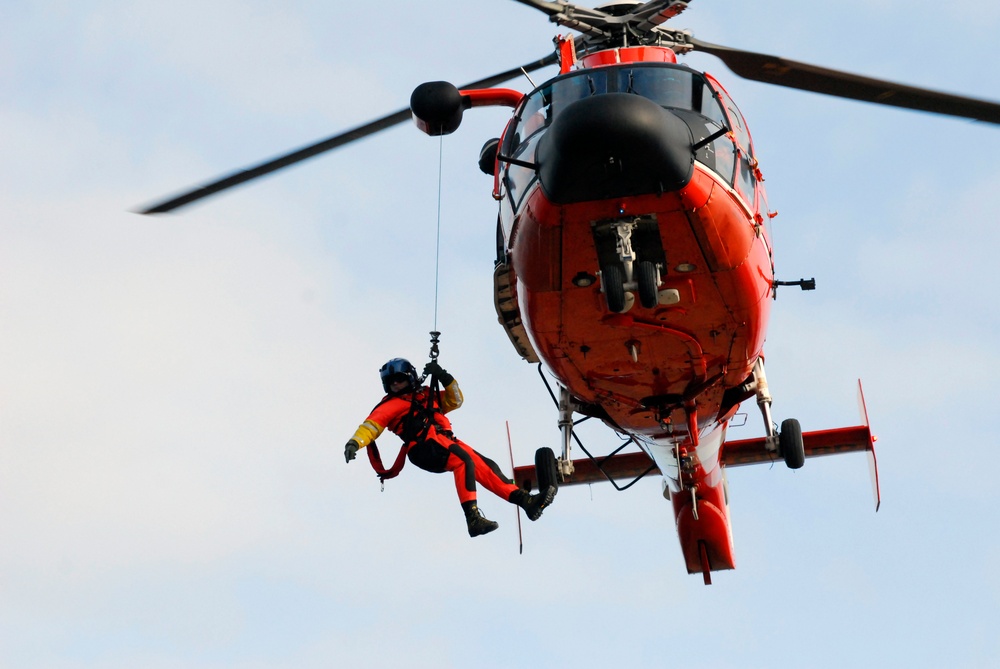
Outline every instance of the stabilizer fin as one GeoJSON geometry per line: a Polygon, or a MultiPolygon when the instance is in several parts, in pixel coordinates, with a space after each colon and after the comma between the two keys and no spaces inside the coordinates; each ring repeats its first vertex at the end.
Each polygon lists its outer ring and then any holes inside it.
{"type": "MultiPolygon", "coordinates": [[[[874,445],[877,438],[871,431],[861,381],[858,380],[858,395],[861,424],[856,426],[802,433],[806,458],[844,453],[865,451],[868,456],[869,469],[876,513],[880,506],[880,489],[876,455],[874,445]]],[[[761,437],[751,439],[727,442],[723,445],[722,462],[727,467],[782,461],[780,455],[767,447],[767,438],[761,437]]]]}
{"type": "MultiPolygon", "coordinates": [[[[874,445],[874,443],[878,438],[870,432],[870,427],[868,433],[869,437],[869,441],[865,449],[868,455],[869,469],[876,512],[880,509],[880,491],[877,461],[874,445]]],[[[860,414],[864,425],[869,427],[869,420],[868,413],[863,391],[861,380],[859,378],[858,383],[858,398],[860,414]]]]}

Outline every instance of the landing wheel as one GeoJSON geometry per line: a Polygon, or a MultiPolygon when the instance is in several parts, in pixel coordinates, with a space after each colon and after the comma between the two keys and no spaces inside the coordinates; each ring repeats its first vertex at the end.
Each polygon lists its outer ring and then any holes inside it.
{"type": "Polygon", "coordinates": [[[624,277],[622,268],[616,264],[611,264],[602,268],[602,280],[605,296],[609,310],[614,313],[622,313],[625,309],[625,300],[624,277]]]}
{"type": "Polygon", "coordinates": [[[793,469],[797,469],[803,466],[805,459],[804,447],[801,428],[799,421],[795,419],[786,419],[781,424],[779,434],[779,445],[782,456],[788,468],[793,469]]]}
{"type": "Polygon", "coordinates": [[[545,490],[549,485],[558,487],[559,482],[558,469],[555,456],[553,450],[547,447],[537,449],[535,456],[535,463],[538,487],[539,491],[545,490]]]}
{"type": "Polygon", "coordinates": [[[641,261],[636,268],[636,280],[638,284],[638,291],[641,305],[645,308],[654,308],[658,303],[659,297],[658,293],[657,270],[656,266],[653,262],[647,261],[641,261]]]}

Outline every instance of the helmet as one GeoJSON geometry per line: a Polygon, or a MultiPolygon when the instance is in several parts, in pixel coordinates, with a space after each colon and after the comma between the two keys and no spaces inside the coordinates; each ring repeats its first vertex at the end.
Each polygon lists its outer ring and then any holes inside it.
{"type": "Polygon", "coordinates": [[[409,386],[400,392],[410,392],[416,389],[418,382],[418,376],[416,370],[410,362],[401,358],[394,358],[385,363],[379,370],[380,375],[384,389],[387,394],[393,394],[390,388],[391,382],[403,377],[409,381],[409,386]]]}

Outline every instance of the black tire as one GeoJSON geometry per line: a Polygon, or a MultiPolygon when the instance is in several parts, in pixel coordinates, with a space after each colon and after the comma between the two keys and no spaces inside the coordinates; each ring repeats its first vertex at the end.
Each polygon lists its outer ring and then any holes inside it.
{"type": "Polygon", "coordinates": [[[553,450],[547,447],[537,449],[535,456],[535,462],[537,481],[539,491],[544,491],[549,485],[558,487],[559,481],[558,469],[555,456],[553,450]]]}
{"type": "Polygon", "coordinates": [[[614,313],[622,313],[625,308],[625,297],[623,269],[617,264],[606,265],[602,270],[602,279],[607,305],[609,310],[614,313]]]}
{"type": "Polygon", "coordinates": [[[803,466],[805,459],[804,447],[801,427],[799,421],[795,419],[787,419],[781,423],[779,434],[779,445],[781,453],[787,467],[791,469],[797,469],[803,466]]]}
{"type": "Polygon", "coordinates": [[[636,270],[636,278],[638,285],[638,289],[640,304],[647,309],[656,307],[659,299],[657,280],[657,270],[655,264],[649,261],[643,261],[638,263],[636,270]]]}

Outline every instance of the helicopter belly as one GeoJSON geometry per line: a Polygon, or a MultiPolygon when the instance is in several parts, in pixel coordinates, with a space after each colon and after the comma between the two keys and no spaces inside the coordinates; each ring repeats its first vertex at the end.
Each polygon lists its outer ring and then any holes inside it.
{"type": "Polygon", "coordinates": [[[762,349],[770,302],[771,260],[763,236],[756,234],[753,219],[731,191],[720,186],[699,165],[689,185],[678,192],[558,206],[548,201],[539,187],[527,194],[512,235],[511,254],[522,318],[537,355],[577,399],[602,406],[618,427],[654,438],[665,436],[665,425],[686,426],[684,403],[697,400],[699,432],[720,421],[724,391],[745,381],[762,349]],[[649,261],[660,267],[656,303],[648,307],[638,303],[634,288],[626,296],[627,307],[618,314],[610,310],[600,277],[606,278],[609,266],[617,262],[615,231],[627,220],[636,262],[649,261]]]}
{"type": "Polygon", "coordinates": [[[706,561],[711,570],[735,569],[735,555],[725,473],[720,459],[727,426],[725,422],[713,425],[703,433],[697,447],[692,447],[683,439],[660,439],[642,443],[642,447],[653,460],[664,479],[665,495],[671,500],[684,561],[689,573],[703,572],[706,561]]]}

